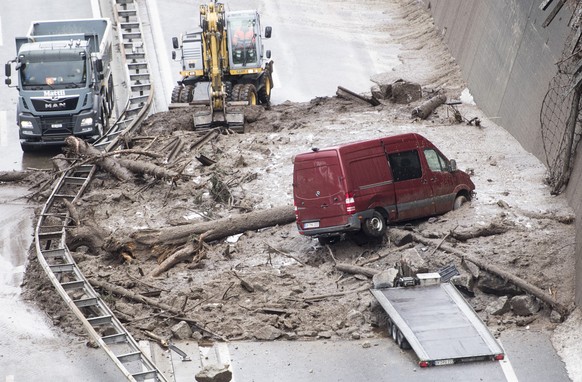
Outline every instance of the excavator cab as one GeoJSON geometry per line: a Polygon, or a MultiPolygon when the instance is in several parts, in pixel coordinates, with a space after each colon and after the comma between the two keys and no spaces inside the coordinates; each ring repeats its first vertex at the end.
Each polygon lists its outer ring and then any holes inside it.
{"type": "Polygon", "coordinates": [[[260,57],[260,51],[261,47],[258,44],[260,40],[260,29],[259,31],[255,13],[250,13],[233,16],[228,19],[229,48],[231,68],[246,67],[251,67],[255,68],[261,66],[260,57]]]}

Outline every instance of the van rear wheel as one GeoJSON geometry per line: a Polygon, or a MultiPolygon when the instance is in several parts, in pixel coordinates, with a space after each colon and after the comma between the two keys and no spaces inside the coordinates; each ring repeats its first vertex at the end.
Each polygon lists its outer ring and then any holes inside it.
{"type": "Polygon", "coordinates": [[[362,230],[366,236],[372,237],[376,238],[381,237],[385,234],[387,227],[386,221],[381,213],[377,211],[374,211],[372,217],[365,220],[362,226],[362,230]]]}

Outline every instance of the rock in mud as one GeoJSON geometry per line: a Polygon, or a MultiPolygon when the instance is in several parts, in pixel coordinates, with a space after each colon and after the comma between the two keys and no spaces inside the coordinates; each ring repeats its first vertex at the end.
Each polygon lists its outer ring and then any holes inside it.
{"type": "Polygon", "coordinates": [[[522,295],[511,298],[510,303],[511,309],[516,315],[521,316],[530,316],[536,313],[541,309],[540,304],[538,300],[534,297],[530,295],[522,295]]]}
{"type": "Polygon", "coordinates": [[[232,372],[228,369],[228,365],[208,365],[195,375],[196,382],[228,382],[232,380],[232,372]]]}

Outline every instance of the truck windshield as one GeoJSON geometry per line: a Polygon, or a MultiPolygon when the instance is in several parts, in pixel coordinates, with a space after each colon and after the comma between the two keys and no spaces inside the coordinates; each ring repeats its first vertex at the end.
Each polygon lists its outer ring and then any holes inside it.
{"type": "Polygon", "coordinates": [[[28,60],[22,63],[20,69],[21,82],[24,87],[40,87],[63,88],[80,87],[85,85],[87,76],[86,69],[86,64],[84,59],[79,57],[73,60],[56,60],[52,61],[44,59],[42,60],[28,60]]]}
{"type": "Polygon", "coordinates": [[[232,64],[236,66],[257,65],[259,61],[256,36],[257,38],[258,32],[255,18],[245,17],[229,18],[228,25],[231,56],[232,64]]]}

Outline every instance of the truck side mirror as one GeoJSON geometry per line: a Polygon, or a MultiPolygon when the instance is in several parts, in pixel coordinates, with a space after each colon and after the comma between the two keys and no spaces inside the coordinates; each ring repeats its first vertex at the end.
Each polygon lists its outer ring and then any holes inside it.
{"type": "Polygon", "coordinates": [[[271,58],[271,50],[267,50],[266,53],[266,58],[269,59],[271,58]]]}
{"type": "Polygon", "coordinates": [[[102,73],[103,71],[103,63],[101,59],[97,59],[95,62],[95,66],[98,73],[102,73]]]}
{"type": "Polygon", "coordinates": [[[178,39],[177,37],[172,37],[172,41],[173,47],[174,49],[178,49],[179,48],[179,44],[178,39]]]}
{"type": "Polygon", "coordinates": [[[272,28],[271,26],[267,26],[266,28],[265,26],[265,33],[264,37],[266,38],[270,38],[272,33],[272,28]]]}
{"type": "Polygon", "coordinates": [[[11,75],[11,65],[12,64],[9,63],[5,64],[5,75],[6,77],[10,77],[11,75]]]}
{"type": "Polygon", "coordinates": [[[450,168],[450,172],[454,172],[457,171],[457,165],[455,160],[451,158],[449,166],[450,168]]]}
{"type": "Polygon", "coordinates": [[[176,59],[176,51],[172,51],[172,56],[171,54],[172,60],[174,60],[176,59]]]}

